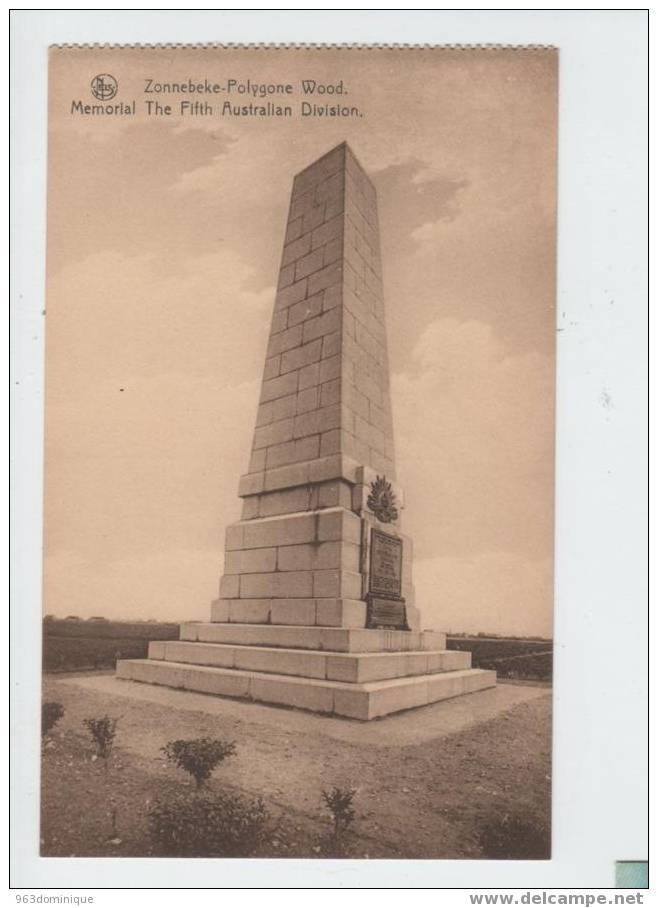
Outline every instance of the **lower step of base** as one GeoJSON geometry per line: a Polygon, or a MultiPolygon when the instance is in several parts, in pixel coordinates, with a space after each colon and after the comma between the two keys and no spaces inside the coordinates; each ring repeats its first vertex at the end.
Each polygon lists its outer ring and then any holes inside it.
{"type": "Polygon", "coordinates": [[[340,682],[186,664],[149,659],[145,660],[122,660],[117,663],[117,676],[124,679],[156,684],[215,695],[241,698],[366,720],[492,687],[496,682],[496,672],[486,670],[470,669],[363,683],[340,682]]]}

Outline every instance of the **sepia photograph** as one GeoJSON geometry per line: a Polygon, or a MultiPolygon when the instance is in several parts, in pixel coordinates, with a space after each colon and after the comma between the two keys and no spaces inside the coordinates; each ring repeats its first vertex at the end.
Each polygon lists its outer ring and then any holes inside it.
{"type": "Polygon", "coordinates": [[[40,854],[44,857],[151,857],[532,860],[551,859],[558,51],[551,47],[58,47],[49,53],[42,720],[40,854]]]}

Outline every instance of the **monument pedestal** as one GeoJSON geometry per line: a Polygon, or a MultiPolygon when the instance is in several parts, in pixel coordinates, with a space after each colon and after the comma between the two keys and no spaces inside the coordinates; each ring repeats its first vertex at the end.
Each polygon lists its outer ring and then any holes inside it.
{"type": "Polygon", "coordinates": [[[122,678],[309,709],[367,720],[495,685],[495,672],[471,670],[469,653],[446,651],[444,634],[421,630],[412,581],[412,540],[401,532],[402,490],[395,482],[393,431],[375,188],[346,144],[342,144],[295,176],[248,472],[240,478],[239,493],[243,500],[242,520],[226,528],[225,569],[209,623],[183,624],[180,641],[151,643],[148,660],[119,661],[116,674],[122,678]]]}
{"type": "Polygon", "coordinates": [[[484,689],[495,684],[495,672],[470,669],[470,653],[445,650],[445,636],[439,633],[260,625],[198,623],[181,626],[181,641],[159,641],[150,643],[148,660],[121,660],[116,673],[121,678],[222,696],[241,698],[365,720],[484,689]]]}

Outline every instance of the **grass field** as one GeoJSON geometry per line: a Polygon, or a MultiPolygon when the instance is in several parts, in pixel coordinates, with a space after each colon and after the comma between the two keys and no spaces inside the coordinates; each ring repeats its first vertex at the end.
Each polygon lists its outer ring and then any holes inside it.
{"type": "Polygon", "coordinates": [[[51,619],[43,621],[43,670],[53,672],[60,671],[93,670],[104,668],[114,668],[118,658],[146,658],[149,640],[178,639],[180,625],[171,623],[109,621],[105,620],[51,619]]]}
{"type": "Polygon", "coordinates": [[[500,678],[552,681],[553,645],[551,640],[470,636],[447,636],[447,649],[471,651],[473,667],[496,670],[500,678]]]}
{"type": "MultiPolygon", "coordinates": [[[[115,667],[118,658],[146,658],[149,640],[178,639],[180,625],[171,623],[68,619],[50,619],[43,622],[43,669],[50,672],[65,671],[94,670],[115,667]]],[[[447,648],[471,651],[474,667],[496,670],[500,678],[544,680],[552,680],[552,640],[542,640],[453,635],[448,637],[447,648]]]]}

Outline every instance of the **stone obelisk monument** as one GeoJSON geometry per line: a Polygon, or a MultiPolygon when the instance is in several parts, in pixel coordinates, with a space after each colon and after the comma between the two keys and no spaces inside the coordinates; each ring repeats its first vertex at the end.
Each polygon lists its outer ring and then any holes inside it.
{"type": "Polygon", "coordinates": [[[344,142],[297,175],[294,179],[248,470],[240,479],[239,493],[243,501],[242,519],[227,528],[224,572],[209,623],[183,624],[180,641],[151,643],[148,660],[126,660],[117,665],[120,677],[368,719],[492,686],[496,673],[470,669],[470,653],[445,650],[445,635],[436,631],[421,631],[412,582],[412,542],[400,529],[404,497],[396,478],[376,191],[349,147],[344,142]]]}

